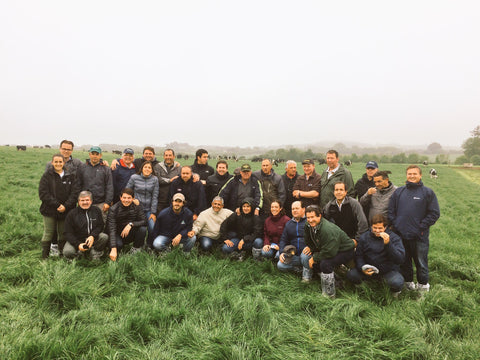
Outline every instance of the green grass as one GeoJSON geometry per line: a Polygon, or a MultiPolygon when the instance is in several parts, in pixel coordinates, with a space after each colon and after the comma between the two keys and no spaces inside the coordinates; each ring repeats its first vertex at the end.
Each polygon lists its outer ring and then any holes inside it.
{"type": "MultiPolygon", "coordinates": [[[[462,176],[463,169],[435,166],[441,175],[436,181],[424,176],[424,183],[435,190],[441,206],[441,218],[431,231],[430,267],[432,289],[421,299],[414,293],[402,293],[399,299],[393,299],[383,284],[365,284],[357,288],[347,284],[334,301],[321,297],[319,280],[305,286],[294,274],[279,274],[272,263],[234,262],[215,256],[193,256],[187,259],[177,250],[158,258],[144,253],[133,256],[121,256],[116,264],[106,260],[98,265],[86,261],[40,260],[40,242],[43,228],[37,192],[39,179],[53,150],[29,149],[24,153],[3,146],[0,150],[2,170],[0,187],[0,359],[11,359],[478,359],[480,331],[479,251],[478,246],[480,189],[478,172],[469,169],[469,177],[462,176]]],[[[405,165],[389,164],[381,168],[392,170],[392,181],[399,186],[404,182],[405,165]]],[[[363,172],[363,164],[354,164],[351,168],[355,181],[363,172]]],[[[76,157],[85,158],[87,153],[76,153],[76,157]]],[[[113,157],[106,153],[105,158],[110,161],[113,157]]]]}

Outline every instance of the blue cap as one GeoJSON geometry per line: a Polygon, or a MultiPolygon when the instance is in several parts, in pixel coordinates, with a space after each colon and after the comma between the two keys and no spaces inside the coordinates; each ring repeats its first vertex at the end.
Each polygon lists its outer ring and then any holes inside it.
{"type": "Polygon", "coordinates": [[[378,169],[378,165],[377,162],[373,161],[369,161],[369,163],[368,161],[365,167],[367,168],[371,168],[378,169]]]}

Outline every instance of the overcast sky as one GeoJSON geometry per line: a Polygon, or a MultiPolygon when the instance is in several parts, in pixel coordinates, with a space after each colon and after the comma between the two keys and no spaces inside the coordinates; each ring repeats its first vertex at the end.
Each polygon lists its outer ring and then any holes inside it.
{"type": "Polygon", "coordinates": [[[246,146],[331,142],[420,145],[438,142],[444,146],[460,146],[480,120],[480,1],[474,1],[261,1],[206,1],[202,0],[140,1],[0,0],[0,144],[56,144],[65,137],[78,144],[101,143],[162,145],[174,141],[202,144],[246,146]]]}

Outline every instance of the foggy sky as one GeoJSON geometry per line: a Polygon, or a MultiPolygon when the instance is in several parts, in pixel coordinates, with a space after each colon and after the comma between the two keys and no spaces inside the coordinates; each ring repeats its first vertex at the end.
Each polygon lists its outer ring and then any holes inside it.
{"type": "Polygon", "coordinates": [[[438,142],[443,146],[460,146],[480,120],[480,49],[478,42],[480,27],[478,1],[209,1],[51,1],[0,1],[0,144],[57,144],[63,137],[80,144],[110,143],[140,145],[149,144],[160,145],[174,141],[202,144],[244,146],[311,143],[319,141],[417,145],[438,142]]]}

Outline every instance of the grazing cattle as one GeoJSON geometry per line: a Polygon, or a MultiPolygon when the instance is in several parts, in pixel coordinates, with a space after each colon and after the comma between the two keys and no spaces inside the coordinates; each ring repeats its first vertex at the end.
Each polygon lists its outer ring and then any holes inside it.
{"type": "Polygon", "coordinates": [[[320,158],[322,159],[313,159],[318,162],[319,165],[323,165],[326,164],[326,159],[324,158],[320,158]]]}
{"type": "Polygon", "coordinates": [[[119,150],[113,150],[112,153],[115,154],[122,155],[122,152],[119,150]]]}
{"type": "Polygon", "coordinates": [[[25,145],[18,145],[16,147],[18,152],[19,151],[26,151],[26,149],[27,149],[25,145]]]}
{"type": "Polygon", "coordinates": [[[352,161],[350,160],[348,160],[344,162],[344,165],[347,166],[351,166],[352,165],[352,161]]]}
{"type": "Polygon", "coordinates": [[[189,155],[184,155],[183,159],[184,158],[186,160],[190,159],[189,158],[189,155]]]}
{"type": "Polygon", "coordinates": [[[273,166],[278,167],[278,160],[274,159],[272,159],[272,165],[275,165],[273,166]]]}
{"type": "Polygon", "coordinates": [[[428,161],[424,160],[426,161],[423,161],[423,165],[426,166],[428,165],[428,161]]]}
{"type": "Polygon", "coordinates": [[[436,170],[437,169],[431,168],[429,173],[431,178],[437,179],[438,178],[438,174],[436,170]]]}
{"type": "Polygon", "coordinates": [[[52,147],[49,145],[45,145],[45,148],[49,149],[52,147]]]}

